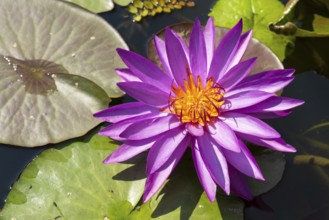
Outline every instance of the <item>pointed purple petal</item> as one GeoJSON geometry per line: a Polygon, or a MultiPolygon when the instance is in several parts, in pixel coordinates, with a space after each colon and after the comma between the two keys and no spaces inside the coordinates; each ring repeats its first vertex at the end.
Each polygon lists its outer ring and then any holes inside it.
{"type": "Polygon", "coordinates": [[[192,29],[189,46],[190,48],[189,55],[192,74],[196,79],[198,75],[199,76],[200,76],[204,86],[206,82],[207,72],[207,59],[205,41],[202,30],[200,22],[197,18],[192,29]]]}
{"type": "Polygon", "coordinates": [[[186,123],[186,128],[188,132],[192,135],[196,137],[198,136],[202,136],[204,134],[204,130],[202,125],[201,127],[198,123],[197,125],[189,123],[186,123]]]}
{"type": "Polygon", "coordinates": [[[269,112],[284,111],[289,110],[301,105],[305,102],[300,100],[290,98],[277,96],[273,96],[266,100],[250,107],[243,109],[242,110],[238,112],[247,113],[256,113],[269,112]]]}
{"type": "Polygon", "coordinates": [[[102,162],[106,164],[115,163],[125,161],[149,149],[159,137],[156,136],[148,139],[137,141],[128,141],[126,142],[110,154],[110,155],[102,162]]]}
{"type": "Polygon", "coordinates": [[[251,116],[245,114],[229,112],[226,112],[221,115],[220,119],[228,125],[233,130],[241,133],[248,134],[262,138],[268,138],[266,139],[275,138],[279,138],[280,134],[274,129],[268,125],[264,122],[258,119],[251,116]]]}
{"type": "Polygon", "coordinates": [[[231,128],[223,122],[219,120],[215,122],[214,123],[214,124],[208,126],[209,132],[212,138],[217,144],[226,149],[232,151],[236,152],[240,152],[240,146],[237,138],[235,134],[231,128]]]}
{"type": "Polygon", "coordinates": [[[104,129],[102,130],[98,133],[99,135],[111,137],[113,139],[123,141],[121,140],[126,140],[126,138],[120,136],[123,131],[133,124],[138,122],[141,121],[152,118],[162,117],[166,115],[165,113],[159,113],[152,113],[145,115],[138,116],[124,120],[114,124],[112,124],[108,126],[104,129]]]}
{"type": "Polygon", "coordinates": [[[251,70],[254,65],[257,58],[251,58],[251,59],[244,61],[238,64],[229,70],[225,75],[225,77],[224,77],[218,81],[218,84],[227,91],[228,91],[237,84],[244,78],[247,76],[247,75],[251,70]]]}
{"type": "Polygon", "coordinates": [[[238,141],[240,142],[240,146],[241,152],[238,153],[230,151],[223,149],[223,152],[229,164],[230,164],[238,170],[246,175],[260,180],[264,180],[264,178],[261,171],[258,166],[257,162],[248,149],[242,141],[238,141]]]}
{"type": "Polygon", "coordinates": [[[277,70],[272,70],[266,71],[252,75],[244,79],[241,83],[244,83],[256,80],[265,79],[279,78],[286,77],[291,77],[295,71],[294,69],[281,69],[277,70]]]}
{"type": "Polygon", "coordinates": [[[171,71],[168,59],[166,48],[165,41],[164,41],[155,35],[154,37],[154,41],[157,52],[163,67],[167,74],[173,79],[173,75],[171,71]]]}
{"type": "Polygon", "coordinates": [[[187,77],[187,68],[189,67],[186,55],[185,54],[184,50],[181,43],[174,33],[168,28],[167,28],[165,32],[166,49],[171,70],[173,74],[174,78],[178,85],[183,85],[184,81],[187,77]]]}
{"type": "Polygon", "coordinates": [[[192,148],[192,153],[193,159],[197,174],[201,184],[203,187],[206,193],[206,194],[211,202],[214,202],[216,194],[216,184],[212,178],[201,156],[197,142],[195,141],[194,145],[192,145],[191,150],[192,148]]]}
{"type": "Polygon", "coordinates": [[[130,51],[125,50],[121,49],[117,49],[118,54],[119,54],[123,61],[128,67],[131,71],[134,74],[145,83],[152,85],[165,92],[170,92],[171,90],[171,85],[172,81],[168,75],[167,75],[161,70],[153,63],[144,57],[130,51]]]}
{"type": "Polygon", "coordinates": [[[130,71],[132,70],[126,69],[116,69],[116,73],[126,82],[131,82],[135,81],[140,82],[142,81],[130,71]]]}
{"type": "Polygon", "coordinates": [[[160,90],[156,87],[145,83],[139,82],[122,82],[117,84],[119,87],[121,89],[129,95],[137,100],[149,105],[160,108],[167,106],[168,106],[169,98],[169,94],[164,92],[160,90]]]}
{"type": "Polygon", "coordinates": [[[177,39],[180,43],[182,47],[184,52],[187,59],[188,64],[190,64],[189,57],[189,49],[185,42],[179,35],[179,34],[174,31],[172,31],[173,35],[176,36],[177,39]]]}
{"type": "Polygon", "coordinates": [[[204,36],[206,49],[207,61],[207,73],[209,72],[211,61],[212,61],[215,47],[215,29],[214,22],[212,17],[209,17],[208,21],[204,29],[204,33],[203,31],[204,36]]]}
{"type": "Polygon", "coordinates": [[[228,69],[232,69],[231,68],[239,63],[247,48],[252,37],[252,30],[251,30],[247,32],[240,37],[239,43],[235,52],[235,55],[231,61],[229,66],[228,69]]]}
{"type": "Polygon", "coordinates": [[[221,107],[223,111],[230,111],[238,109],[246,108],[247,107],[252,106],[265,100],[273,96],[273,95],[274,94],[261,91],[260,91],[254,90],[256,91],[246,91],[232,95],[233,96],[226,96],[226,93],[225,96],[225,102],[221,107]]]}
{"type": "Polygon", "coordinates": [[[155,113],[159,112],[159,110],[155,108],[140,102],[132,102],[130,103],[126,103],[109,108],[101,111],[94,114],[94,117],[101,119],[101,120],[113,123],[116,123],[123,120],[134,117],[151,113],[155,113]]]}
{"type": "Polygon", "coordinates": [[[231,188],[234,193],[240,197],[241,197],[244,199],[249,201],[253,199],[253,198],[249,184],[246,177],[229,164],[229,171],[231,182],[231,188]]]}
{"type": "Polygon", "coordinates": [[[120,136],[124,137],[130,140],[140,140],[142,139],[151,137],[165,132],[172,129],[176,128],[181,125],[181,122],[178,120],[176,116],[170,114],[170,115],[163,117],[153,118],[140,121],[139,121],[128,127],[125,131],[120,134],[120,136]]]}
{"type": "Polygon", "coordinates": [[[282,78],[276,77],[278,78],[261,79],[248,82],[239,84],[235,86],[232,90],[227,93],[230,95],[245,91],[258,90],[271,93],[274,93],[280,90],[286,86],[290,83],[291,83],[294,78],[295,77],[280,77],[282,78]]]}
{"type": "Polygon", "coordinates": [[[271,149],[283,152],[296,152],[296,149],[292,146],[283,141],[281,138],[273,139],[261,139],[257,137],[251,135],[239,133],[238,136],[243,139],[259,146],[263,146],[271,149]]]}
{"type": "Polygon", "coordinates": [[[228,171],[227,163],[225,158],[219,147],[214,144],[211,140],[210,136],[206,133],[202,137],[198,137],[197,140],[199,148],[202,158],[206,165],[212,177],[217,184],[228,194],[230,193],[230,181],[228,171]]]}
{"type": "Polygon", "coordinates": [[[154,173],[148,176],[148,177],[145,184],[145,189],[143,197],[143,203],[147,202],[161,187],[178,163],[183,155],[190,141],[190,137],[188,136],[187,136],[176,149],[172,156],[166,162],[161,168],[161,169],[154,173]]]}
{"type": "Polygon", "coordinates": [[[219,45],[216,50],[210,66],[208,77],[213,77],[215,82],[219,80],[224,76],[231,61],[234,57],[236,49],[238,45],[240,37],[242,30],[242,20],[240,20],[235,27],[234,27],[229,31],[228,31],[219,44],[219,45]]]}
{"type": "Polygon", "coordinates": [[[169,131],[162,135],[154,144],[148,154],[147,161],[147,167],[146,171],[147,175],[149,175],[155,172],[160,168],[162,167],[162,166],[174,152],[177,147],[182,141],[186,136],[186,133],[183,128],[177,128],[169,131]]]}

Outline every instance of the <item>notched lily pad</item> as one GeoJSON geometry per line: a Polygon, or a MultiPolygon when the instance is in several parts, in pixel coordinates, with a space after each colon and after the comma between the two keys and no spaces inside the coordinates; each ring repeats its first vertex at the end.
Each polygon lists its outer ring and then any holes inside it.
{"type": "Polygon", "coordinates": [[[70,143],[62,143],[55,148],[46,150],[27,166],[9,194],[4,208],[0,213],[0,219],[38,220],[53,219],[125,219],[136,205],[142,196],[144,184],[144,177],[133,180],[127,180],[115,177],[128,170],[134,170],[129,177],[144,176],[144,169],[134,169],[136,164],[145,165],[143,162],[137,161],[135,165],[131,164],[120,164],[104,165],[101,161],[112,151],[118,146],[109,142],[109,138],[95,135],[90,138],[94,133],[87,136],[81,141],[70,143]]]}
{"type": "Polygon", "coordinates": [[[92,114],[106,107],[111,97],[117,97],[123,94],[115,84],[120,80],[113,69],[125,66],[116,53],[115,47],[128,48],[124,42],[115,30],[99,17],[80,8],[64,2],[51,0],[19,0],[15,1],[3,0],[0,4],[0,22],[1,26],[0,37],[0,104],[0,127],[2,131],[0,143],[31,147],[43,145],[50,143],[55,143],[84,134],[100,122],[92,117],[92,114]]]}

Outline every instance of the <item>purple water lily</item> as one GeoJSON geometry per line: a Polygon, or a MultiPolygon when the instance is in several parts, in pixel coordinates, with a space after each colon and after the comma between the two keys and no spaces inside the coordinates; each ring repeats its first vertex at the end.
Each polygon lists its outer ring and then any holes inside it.
{"type": "Polygon", "coordinates": [[[177,34],[168,28],[165,32],[165,41],[155,36],[155,45],[163,67],[164,71],[145,58],[132,52],[120,49],[116,50],[128,68],[116,70],[125,82],[118,83],[119,87],[129,95],[139,101],[118,105],[97,113],[94,117],[113,123],[99,133],[124,143],[103,161],[107,164],[125,161],[144,151],[148,150],[146,173],[147,177],[143,199],[143,203],[151,198],[161,187],[180,160],[185,151],[189,148],[192,152],[195,168],[200,181],[209,199],[214,202],[217,184],[228,194],[232,191],[246,199],[252,199],[245,175],[258,179],[265,180],[254,158],[246,146],[244,141],[276,150],[286,152],[295,152],[294,148],[282,140],[279,133],[260,119],[265,118],[274,118],[288,115],[294,107],[301,105],[303,101],[278,96],[274,93],[279,91],[293,80],[293,70],[275,70],[263,72],[251,76],[247,76],[257,59],[254,58],[240,62],[252,36],[252,31],[242,34],[242,21],[238,22],[224,37],[215,50],[215,33],[213,21],[210,17],[203,31],[198,19],[194,24],[188,47],[177,34]]]}

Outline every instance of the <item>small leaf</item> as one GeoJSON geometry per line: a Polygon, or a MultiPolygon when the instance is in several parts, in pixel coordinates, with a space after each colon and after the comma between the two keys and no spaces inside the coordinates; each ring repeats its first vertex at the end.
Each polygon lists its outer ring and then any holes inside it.
{"type": "Polygon", "coordinates": [[[0,213],[0,219],[15,219],[28,220],[33,219],[37,220],[50,219],[56,219],[59,215],[64,219],[110,219],[118,219],[125,218],[141,198],[143,192],[144,182],[144,170],[135,168],[144,164],[135,159],[135,165],[129,164],[120,164],[104,165],[101,161],[112,151],[118,146],[109,142],[108,138],[95,135],[90,138],[90,134],[82,140],[77,142],[65,143],[59,144],[56,148],[47,150],[40,154],[23,172],[19,180],[14,184],[13,188],[9,194],[4,208],[0,213]],[[123,178],[121,174],[125,172],[130,172],[130,180],[123,178]]]}
{"type": "Polygon", "coordinates": [[[238,20],[242,18],[244,26],[244,31],[251,29],[253,29],[253,37],[257,39],[263,43],[267,46],[278,56],[280,60],[284,60],[287,45],[293,43],[293,37],[283,36],[278,36],[270,31],[268,28],[268,25],[279,19],[283,10],[284,6],[277,0],[252,0],[254,1],[246,0],[219,0],[214,7],[210,14],[214,19],[216,25],[230,28],[237,23],[238,20]]]}

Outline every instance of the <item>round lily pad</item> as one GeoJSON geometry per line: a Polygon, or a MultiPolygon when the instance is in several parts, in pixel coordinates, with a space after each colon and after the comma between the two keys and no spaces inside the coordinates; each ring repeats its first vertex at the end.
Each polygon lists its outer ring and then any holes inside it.
{"type": "Polygon", "coordinates": [[[276,186],[280,181],[282,178],[284,172],[286,161],[283,153],[270,150],[263,150],[261,151],[256,153],[255,157],[258,164],[260,168],[261,169],[265,179],[265,181],[260,181],[255,179],[249,178],[249,183],[252,193],[253,196],[257,196],[262,194],[270,190],[276,186]]]}
{"type": "Polygon", "coordinates": [[[55,143],[84,134],[101,122],[92,117],[92,114],[106,107],[109,101],[109,97],[117,97],[123,94],[115,84],[120,80],[113,69],[125,66],[116,53],[115,48],[128,48],[124,42],[115,30],[99,17],[78,7],[64,2],[51,0],[14,0],[1,0],[0,5],[0,22],[1,26],[0,35],[0,127],[2,131],[0,138],[1,143],[30,147],[39,146],[49,143],[55,143]]]}
{"type": "Polygon", "coordinates": [[[102,160],[119,145],[115,143],[109,142],[108,138],[95,135],[87,135],[82,140],[71,143],[63,143],[58,145],[54,148],[46,150],[37,157],[34,161],[29,164],[13,187],[7,198],[6,203],[3,209],[0,213],[0,219],[34,220],[57,219],[125,219],[136,205],[142,196],[144,185],[144,162],[138,162],[138,157],[133,164],[123,164],[103,165],[102,160]]]}

